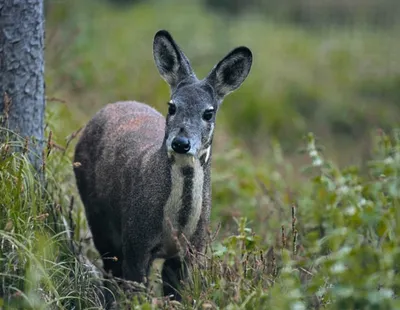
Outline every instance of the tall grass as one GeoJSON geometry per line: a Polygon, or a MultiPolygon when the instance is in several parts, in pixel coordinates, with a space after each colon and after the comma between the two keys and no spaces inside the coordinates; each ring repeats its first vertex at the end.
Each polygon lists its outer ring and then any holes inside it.
{"type": "MultiPolygon", "coordinates": [[[[47,130],[49,137],[48,143],[44,153],[44,162],[39,172],[33,168],[28,158],[28,149],[18,153],[13,146],[22,144],[20,142],[7,139],[1,144],[0,167],[0,190],[2,194],[0,198],[0,306],[7,308],[40,309],[67,309],[78,308],[83,309],[100,307],[102,302],[102,284],[95,272],[82,256],[77,254],[75,244],[71,238],[71,226],[73,213],[67,194],[71,185],[64,181],[69,175],[70,159],[65,150],[61,151],[51,138],[51,131],[47,130]],[[46,176],[43,183],[42,172],[46,176]]],[[[10,136],[7,131],[2,130],[2,136],[10,136]]]]}
{"type": "MultiPolygon", "coordinates": [[[[263,309],[267,308],[282,309],[396,309],[399,305],[400,276],[399,272],[400,250],[399,229],[400,211],[399,207],[400,135],[397,130],[391,136],[381,132],[376,139],[376,149],[367,174],[362,174],[354,167],[339,169],[319,152],[312,135],[308,136],[305,151],[311,163],[302,171],[307,180],[295,188],[285,188],[283,175],[276,170],[260,178],[257,171],[248,170],[245,178],[258,180],[255,194],[261,197],[252,219],[231,215],[234,221],[223,221],[221,231],[214,225],[205,254],[195,252],[190,263],[193,271],[184,289],[182,305],[158,296],[159,273],[146,293],[135,297],[125,293],[103,278],[96,256],[87,251],[83,236],[87,228],[81,219],[83,210],[72,204],[69,194],[73,192],[69,184],[64,181],[71,172],[68,150],[60,151],[51,146],[46,161],[47,186],[39,185],[34,171],[23,153],[10,153],[7,142],[2,144],[0,168],[1,188],[0,246],[1,304],[6,308],[43,309],[97,309],[105,305],[106,295],[110,298],[115,294],[119,308],[130,308],[263,309]],[[269,211],[269,216],[257,220],[257,216],[269,211]],[[287,203],[279,199],[290,193],[287,203]]],[[[233,187],[232,191],[240,201],[246,201],[247,194],[233,187]]],[[[236,164],[246,171],[252,164],[238,159],[236,164]]]]}

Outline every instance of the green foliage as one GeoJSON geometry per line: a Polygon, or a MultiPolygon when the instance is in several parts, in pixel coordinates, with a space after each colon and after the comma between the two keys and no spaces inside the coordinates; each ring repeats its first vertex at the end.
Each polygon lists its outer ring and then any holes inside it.
{"type": "MultiPolygon", "coordinates": [[[[66,181],[70,165],[69,156],[55,147],[50,131],[49,142],[45,151],[45,160],[41,169],[45,172],[46,184],[42,184],[37,172],[31,165],[27,156],[27,151],[19,152],[13,151],[13,147],[19,143],[7,139],[1,144],[0,167],[0,189],[2,194],[0,200],[0,304],[9,308],[38,309],[69,309],[73,308],[88,309],[92,307],[97,308],[102,304],[102,285],[95,273],[86,262],[76,255],[71,242],[69,224],[72,219],[68,219],[69,198],[67,193],[70,186],[66,181]]],[[[3,138],[8,133],[2,129],[3,138]]]]}
{"type": "Polygon", "coordinates": [[[399,3],[395,0],[380,0],[382,1],[366,0],[338,1],[334,0],[289,0],[285,1],[273,0],[268,1],[258,0],[237,0],[233,1],[223,0],[201,0],[213,10],[220,10],[225,13],[232,14],[243,14],[249,11],[254,11],[261,12],[266,17],[295,24],[301,26],[314,27],[332,25],[340,26],[352,24],[358,24],[362,23],[372,25],[376,27],[391,27],[398,22],[396,17],[400,10],[399,3]]]}
{"type": "Polygon", "coordinates": [[[197,2],[176,0],[143,2],[120,10],[103,2],[71,0],[67,2],[49,1],[47,13],[47,84],[49,93],[70,102],[77,120],[85,120],[102,106],[109,102],[131,99],[147,102],[165,113],[168,99],[168,89],[166,84],[159,76],[153,62],[151,49],[154,33],[161,28],[169,29],[189,57],[199,77],[203,77],[220,58],[236,45],[247,45],[253,50],[254,64],[250,75],[239,91],[229,96],[219,114],[218,123],[232,135],[246,141],[248,149],[257,153],[264,152],[269,138],[277,138],[285,152],[293,152],[305,131],[317,132],[332,153],[346,163],[357,154],[360,148],[364,148],[372,129],[379,127],[386,130],[395,124],[400,114],[398,100],[400,69],[399,62],[399,40],[395,40],[397,29],[372,29],[360,25],[349,28],[335,28],[321,27],[311,30],[265,20],[261,14],[247,14],[229,20],[207,10],[197,2]],[[341,145],[347,150],[337,151],[341,145]]]}
{"type": "Polygon", "coordinates": [[[310,292],[315,292],[335,309],[391,309],[400,306],[394,299],[399,293],[400,277],[398,267],[400,244],[398,239],[400,214],[399,209],[399,201],[400,141],[396,131],[392,140],[384,134],[378,139],[379,147],[375,159],[370,166],[368,175],[363,178],[354,166],[341,171],[330,162],[324,160],[320,154],[315,150],[313,136],[309,137],[309,152],[313,159],[313,164],[319,171],[313,182],[312,197],[307,198],[303,197],[299,208],[301,212],[301,221],[307,223],[304,228],[304,245],[310,257],[315,257],[313,268],[316,272],[309,288],[310,292]]]}
{"type": "MultiPolygon", "coordinates": [[[[393,137],[382,134],[378,137],[375,158],[370,164],[367,175],[360,173],[356,167],[349,167],[340,171],[332,162],[325,159],[317,149],[313,135],[308,136],[307,151],[312,163],[303,172],[311,178],[301,186],[301,190],[293,197],[292,215],[280,229],[280,237],[275,241],[264,239],[250,228],[245,217],[236,221],[238,231],[213,244],[207,262],[195,269],[195,289],[203,284],[203,289],[189,291],[198,302],[229,309],[237,308],[252,309],[274,308],[279,309],[304,309],[326,307],[330,309],[397,309],[400,284],[399,264],[400,260],[400,242],[398,238],[400,214],[399,203],[400,140],[399,132],[395,132],[393,137]]],[[[273,230],[269,230],[269,234],[274,234],[273,230]]]]}
{"type": "MultiPolygon", "coordinates": [[[[192,262],[193,271],[191,281],[185,288],[183,307],[188,308],[193,304],[204,309],[262,309],[266,308],[289,309],[303,309],[325,307],[329,309],[396,309],[399,305],[398,297],[400,286],[399,264],[400,260],[399,219],[400,130],[391,135],[381,134],[377,137],[375,153],[366,173],[362,173],[355,167],[340,169],[318,152],[313,135],[308,135],[306,151],[312,163],[302,172],[310,180],[298,184],[289,204],[275,204],[277,211],[288,217],[272,217],[280,222],[275,226],[259,220],[250,207],[244,204],[242,208],[249,210],[250,220],[243,216],[234,220],[235,231],[223,222],[223,232],[211,242],[205,255],[195,253],[192,262]]],[[[0,242],[1,246],[0,272],[2,276],[1,294],[3,303],[10,305],[21,305],[25,308],[82,308],[99,307],[102,302],[102,286],[97,270],[73,250],[68,218],[63,217],[58,206],[66,207],[68,187],[55,183],[46,190],[37,184],[32,169],[23,154],[6,153],[8,142],[2,145],[1,177],[2,191],[7,194],[1,198],[0,242]]],[[[133,297],[119,292],[120,305],[146,309],[182,306],[160,299],[154,304],[155,296],[152,290],[145,295],[133,297]]],[[[68,175],[62,155],[52,150],[47,158],[47,172],[49,184],[68,175]],[[58,165],[64,165],[58,177],[52,173],[58,165]]],[[[258,192],[269,193],[261,187],[246,193],[246,183],[225,186],[241,202],[258,192]]],[[[257,178],[257,171],[246,171],[245,179],[257,178]]],[[[236,159],[237,165],[250,166],[245,160],[236,159]]],[[[269,175],[276,180],[279,173],[275,171],[269,175]]],[[[217,195],[216,203],[227,203],[217,195]]],[[[262,204],[258,207],[266,211],[269,206],[262,204]]],[[[213,184],[221,191],[224,185],[213,184]]]]}

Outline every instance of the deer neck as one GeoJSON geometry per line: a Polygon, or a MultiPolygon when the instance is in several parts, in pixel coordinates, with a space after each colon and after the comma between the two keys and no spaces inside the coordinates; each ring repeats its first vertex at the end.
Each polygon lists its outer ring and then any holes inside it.
{"type": "MultiPolygon", "coordinates": [[[[211,146],[201,152],[199,158],[189,156],[174,154],[168,154],[169,167],[170,171],[170,193],[164,209],[164,229],[169,242],[176,244],[176,240],[181,239],[182,233],[188,241],[195,231],[202,212],[203,200],[203,193],[205,169],[209,169],[208,162],[211,156],[211,146]]],[[[171,243],[170,247],[173,252],[174,245],[171,243]]]]}

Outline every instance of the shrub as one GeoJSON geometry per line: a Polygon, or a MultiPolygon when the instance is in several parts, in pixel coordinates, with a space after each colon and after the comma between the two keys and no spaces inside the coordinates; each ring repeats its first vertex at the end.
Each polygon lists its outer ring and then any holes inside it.
{"type": "MultiPolygon", "coordinates": [[[[192,307],[234,309],[259,309],[263,308],[286,309],[396,309],[399,305],[400,276],[399,272],[400,252],[399,227],[400,211],[399,206],[400,130],[391,135],[381,132],[376,141],[373,159],[365,172],[355,167],[340,169],[322,155],[316,146],[314,136],[308,135],[306,153],[312,162],[302,172],[309,179],[297,184],[287,202],[281,199],[286,192],[283,172],[275,171],[261,178],[259,170],[244,169],[243,181],[259,180],[252,190],[246,191],[250,183],[234,181],[225,194],[220,190],[228,184],[214,185],[217,190],[215,204],[229,205],[225,196],[235,194],[241,214],[233,215],[234,225],[227,216],[218,235],[212,236],[206,254],[194,253],[191,263],[193,268],[191,280],[185,288],[183,307],[192,307]],[[245,204],[246,198],[254,198],[259,191],[264,195],[271,194],[271,186],[275,183],[273,199],[264,199],[259,205],[245,204]],[[272,207],[277,214],[263,220],[258,217],[272,207]]],[[[87,308],[100,307],[104,304],[104,294],[109,291],[103,287],[101,274],[77,248],[82,245],[82,232],[87,229],[80,218],[82,209],[68,210],[70,188],[68,184],[68,152],[58,153],[52,148],[46,160],[47,188],[39,185],[24,154],[10,152],[6,141],[1,148],[0,176],[2,189],[0,227],[0,245],[1,303],[11,307],[22,306],[27,309],[48,308],[87,308]]],[[[182,307],[176,303],[156,297],[158,277],[145,295],[133,298],[114,287],[113,292],[117,293],[120,306],[145,308],[182,307]]],[[[235,160],[238,171],[240,166],[251,167],[245,158],[235,160]]],[[[289,166],[276,150],[275,162],[289,166]]]]}

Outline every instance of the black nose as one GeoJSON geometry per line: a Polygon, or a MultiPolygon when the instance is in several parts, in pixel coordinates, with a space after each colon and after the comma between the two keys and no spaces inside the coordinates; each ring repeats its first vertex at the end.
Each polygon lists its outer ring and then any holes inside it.
{"type": "Polygon", "coordinates": [[[182,154],[183,154],[187,153],[190,149],[190,140],[184,137],[179,137],[179,136],[174,138],[171,145],[173,150],[177,153],[182,154]]]}

